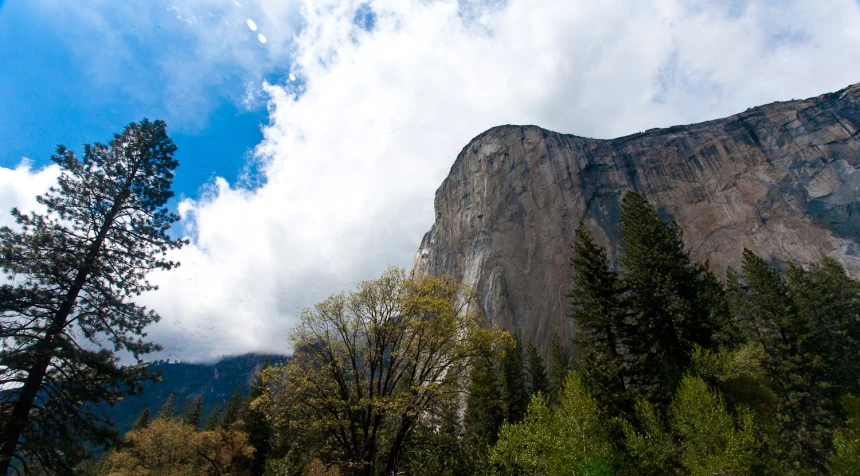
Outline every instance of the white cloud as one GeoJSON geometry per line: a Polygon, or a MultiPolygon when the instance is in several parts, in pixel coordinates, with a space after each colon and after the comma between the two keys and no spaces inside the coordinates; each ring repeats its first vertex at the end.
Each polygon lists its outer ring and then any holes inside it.
{"type": "Polygon", "coordinates": [[[267,183],[251,192],[218,180],[206,195],[181,205],[195,242],[177,254],[184,266],[155,278],[163,288],[146,299],[165,319],[151,330],[152,337],[166,345],[168,357],[189,360],[254,350],[285,351],[284,336],[301,308],[381,272],[388,265],[408,266],[419,239],[433,221],[432,198],[458,152],[475,135],[499,123],[533,124],[568,133],[607,138],[652,128],[725,116],[762,103],[811,96],[841,88],[860,79],[860,14],[854,1],[810,2],[633,1],[511,0],[484,5],[475,2],[386,0],[370,1],[376,23],[369,33],[353,23],[361,2],[308,0],[301,6],[303,29],[292,43],[273,42],[280,17],[264,14],[277,1],[260,2],[254,18],[300,81],[267,86],[271,123],[256,151],[267,183]]]}
{"type": "Polygon", "coordinates": [[[29,162],[25,159],[14,169],[0,167],[0,226],[16,226],[13,218],[9,212],[13,208],[17,208],[22,211],[36,210],[44,208],[35,200],[36,196],[45,192],[51,186],[56,184],[56,180],[59,175],[59,169],[55,164],[38,170],[33,170],[29,162]]]}

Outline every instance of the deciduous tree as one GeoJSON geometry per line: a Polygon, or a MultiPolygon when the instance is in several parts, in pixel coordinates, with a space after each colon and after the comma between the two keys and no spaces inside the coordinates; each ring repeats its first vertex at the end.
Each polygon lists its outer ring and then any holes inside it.
{"type": "Polygon", "coordinates": [[[404,450],[411,443],[415,429],[426,415],[436,413],[435,408],[445,395],[458,391],[473,356],[478,355],[491,339],[492,333],[481,328],[472,295],[465,287],[450,279],[427,277],[409,278],[402,270],[390,269],[378,279],[361,283],[355,292],[336,295],[303,312],[300,322],[290,337],[296,355],[286,364],[273,367],[263,373],[268,391],[263,398],[265,408],[281,431],[325,438],[323,445],[307,457],[319,457],[324,461],[342,461],[341,469],[356,474],[392,474],[399,467],[404,450]]]}

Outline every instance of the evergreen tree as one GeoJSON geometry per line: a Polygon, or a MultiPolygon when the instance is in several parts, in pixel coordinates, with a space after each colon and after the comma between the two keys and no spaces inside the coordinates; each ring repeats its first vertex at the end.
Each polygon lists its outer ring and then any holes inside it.
{"type": "Polygon", "coordinates": [[[215,404],[210,411],[204,423],[204,427],[203,429],[207,431],[216,429],[222,426],[221,423],[221,405],[215,404]]]}
{"type": "Polygon", "coordinates": [[[549,360],[547,376],[549,398],[551,403],[554,403],[559,392],[565,381],[570,370],[570,355],[568,350],[563,344],[558,334],[554,334],[550,344],[549,355],[549,360]]]}
{"type": "Polygon", "coordinates": [[[635,386],[652,402],[667,404],[688,364],[695,345],[710,349],[718,345],[717,337],[726,326],[727,315],[716,313],[721,307],[714,304],[713,299],[721,299],[721,293],[714,294],[716,278],[705,267],[692,264],[683,244],[681,231],[675,222],[662,220],[656,209],[635,192],[627,192],[623,198],[620,218],[622,247],[619,262],[624,271],[624,283],[629,290],[630,318],[629,335],[636,337],[627,341],[631,369],[625,373],[625,379],[635,386]]]}
{"type": "Polygon", "coordinates": [[[513,345],[506,350],[502,363],[504,382],[504,395],[506,407],[506,419],[510,422],[519,422],[526,412],[529,401],[528,395],[524,380],[524,367],[522,345],[521,341],[518,336],[515,336],[513,345]]]}
{"type": "Polygon", "coordinates": [[[194,398],[186,400],[186,404],[182,416],[182,420],[184,424],[191,426],[196,430],[200,426],[201,420],[201,415],[203,399],[202,395],[201,395],[194,398]]]}
{"type": "Polygon", "coordinates": [[[162,419],[172,419],[176,412],[176,391],[170,393],[168,397],[158,413],[157,418],[162,419]]]}
{"type": "Polygon", "coordinates": [[[467,401],[467,406],[464,418],[466,433],[480,447],[494,444],[497,438],[498,432],[505,418],[505,403],[500,396],[501,383],[498,378],[498,373],[490,358],[480,357],[475,359],[470,377],[471,381],[467,401]]]}
{"type": "Polygon", "coordinates": [[[860,282],[849,277],[842,266],[834,258],[824,256],[819,263],[812,264],[807,271],[796,265],[791,265],[786,275],[787,292],[795,305],[800,316],[809,322],[810,334],[808,343],[824,361],[827,371],[826,379],[839,387],[841,394],[860,394],[860,360],[853,357],[860,354],[860,282]]]}
{"type": "Polygon", "coordinates": [[[228,428],[240,419],[244,402],[244,398],[242,392],[242,385],[240,382],[235,388],[231,396],[227,402],[220,424],[223,428],[228,428]]]}
{"type": "Polygon", "coordinates": [[[536,348],[532,343],[527,346],[526,358],[527,370],[529,377],[529,389],[532,396],[538,393],[547,395],[549,390],[548,381],[546,370],[544,363],[536,348]]]}
{"type": "Polygon", "coordinates": [[[573,256],[570,261],[572,269],[572,287],[567,296],[571,306],[570,316],[573,320],[577,329],[574,342],[578,350],[578,361],[576,366],[582,376],[583,383],[591,394],[595,397],[605,411],[614,414],[621,410],[629,410],[630,402],[624,402],[627,398],[624,378],[623,341],[631,339],[625,319],[628,312],[624,298],[625,288],[617,272],[612,269],[605,249],[596,244],[583,222],[576,230],[576,238],[572,246],[573,256]]]}
{"type": "Polygon", "coordinates": [[[255,449],[254,457],[249,466],[251,474],[260,475],[264,473],[266,462],[272,450],[272,429],[267,420],[264,412],[254,402],[262,397],[267,390],[263,379],[263,372],[268,368],[269,362],[267,358],[251,384],[249,390],[249,396],[243,413],[244,431],[249,435],[249,442],[255,449]]]}
{"type": "MultiPolygon", "coordinates": [[[[839,402],[842,376],[853,372],[851,363],[843,367],[844,355],[857,355],[857,349],[839,335],[851,334],[852,316],[842,314],[851,308],[841,309],[838,289],[827,289],[826,280],[820,279],[821,267],[813,267],[812,277],[799,268],[791,267],[785,275],[748,250],[744,250],[742,276],[729,273],[729,292],[732,311],[751,340],[761,345],[767,355],[765,369],[776,387],[778,403],[775,415],[777,445],[786,471],[824,471],[831,449],[833,430],[840,425],[842,412],[839,402]]],[[[835,279],[838,287],[851,284],[835,279]]],[[[844,384],[849,387],[857,384],[846,380],[844,384]]]]}
{"type": "Polygon", "coordinates": [[[0,404],[5,410],[0,413],[0,475],[8,472],[13,458],[35,462],[50,472],[65,473],[87,454],[87,441],[97,445],[110,445],[118,438],[107,419],[97,413],[96,408],[140,391],[140,381],[149,376],[144,365],[119,366],[114,352],[124,351],[141,363],[141,356],[159,347],[143,340],[145,327],[159,319],[156,313],[132,302],[133,297],[155,288],[144,278],[150,270],[169,270],[178,264],[165,259],[166,251],[180,247],[185,241],[172,239],[166,232],[179,217],[163,207],[173,195],[170,189],[178,162],[172,158],[176,148],[166,132],[164,121],[131,123],[107,145],[85,146],[83,160],[61,145],[52,159],[60,168],[59,184],[37,198],[46,213],[12,211],[17,228],[0,227],[0,265],[8,279],[0,287],[0,338],[5,343],[0,351],[0,367],[4,368],[0,404]]]}
{"type": "Polygon", "coordinates": [[[145,428],[148,426],[151,420],[149,407],[147,407],[141,412],[133,424],[133,430],[137,430],[145,428]]]}

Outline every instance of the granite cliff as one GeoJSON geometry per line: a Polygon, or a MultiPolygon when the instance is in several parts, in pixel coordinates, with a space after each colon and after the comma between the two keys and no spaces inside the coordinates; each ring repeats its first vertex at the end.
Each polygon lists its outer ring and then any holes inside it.
{"type": "Polygon", "coordinates": [[[486,315],[498,325],[517,334],[545,351],[554,332],[569,338],[575,329],[567,317],[565,294],[569,286],[570,245],[575,228],[582,219],[616,255],[617,236],[615,231],[621,195],[629,189],[639,192],[664,213],[675,218],[683,230],[685,242],[694,260],[707,261],[721,275],[729,265],[737,265],[744,247],[777,262],[789,260],[807,264],[825,254],[838,259],[855,278],[860,274],[860,83],[839,91],[804,100],[768,104],[730,117],[692,125],[655,129],[612,140],[598,140],[553,132],[533,126],[499,126],[478,135],[462,150],[435,196],[435,224],[424,237],[413,264],[413,272],[434,275],[448,274],[476,286],[486,315]]]}

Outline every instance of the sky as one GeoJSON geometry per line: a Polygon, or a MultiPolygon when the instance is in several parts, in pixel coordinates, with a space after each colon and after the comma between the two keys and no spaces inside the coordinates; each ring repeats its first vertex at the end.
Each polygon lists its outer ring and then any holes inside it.
{"type": "Polygon", "coordinates": [[[251,351],[289,353],[285,337],[304,308],[382,273],[389,266],[409,267],[421,238],[433,223],[433,197],[461,148],[482,131],[500,124],[534,124],[556,131],[598,138],[612,138],[649,129],[724,117],[764,103],[817,96],[860,81],[860,3],[854,0],[653,0],[483,0],[180,0],[117,1],[0,0],[0,224],[11,223],[8,209],[36,207],[34,197],[52,184],[58,172],[48,159],[58,143],[80,152],[84,143],[107,142],[128,123],[145,118],[166,120],[180,160],[170,207],[183,214],[173,233],[192,242],[174,255],[183,266],[149,277],[161,288],[139,298],[163,317],[149,329],[149,337],[166,348],[157,358],[204,361],[251,351]]]}

